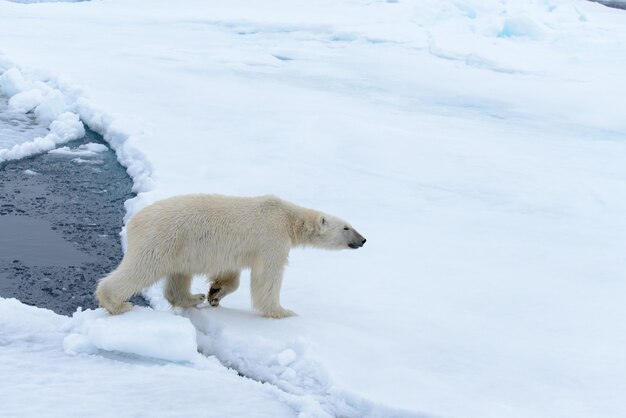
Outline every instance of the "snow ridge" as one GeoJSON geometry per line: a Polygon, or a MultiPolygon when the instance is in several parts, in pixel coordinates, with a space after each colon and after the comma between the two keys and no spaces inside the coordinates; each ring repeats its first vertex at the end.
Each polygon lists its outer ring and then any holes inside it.
{"type": "Polygon", "coordinates": [[[306,339],[300,337],[288,343],[279,343],[267,338],[257,337],[247,338],[230,334],[216,321],[211,320],[204,309],[191,308],[181,311],[182,315],[190,319],[191,323],[196,327],[199,351],[208,356],[214,356],[224,365],[237,371],[240,375],[262,383],[272,385],[284,394],[285,399],[295,403],[300,411],[300,416],[323,417],[405,417],[426,418],[430,415],[395,409],[374,403],[334,386],[323,365],[308,355],[308,345],[306,339]]]}
{"type": "Polygon", "coordinates": [[[162,311],[136,306],[133,311],[121,316],[111,316],[102,309],[78,311],[61,325],[63,351],[72,356],[89,355],[149,364],[160,364],[174,363],[202,370],[213,369],[217,366],[233,370],[244,380],[249,380],[269,388],[276,397],[296,411],[300,417],[404,417],[427,418],[432,416],[408,411],[398,410],[374,403],[334,386],[321,364],[308,356],[306,339],[299,338],[285,345],[266,338],[246,338],[231,335],[215,321],[207,320],[206,310],[193,308],[184,310],[162,311]]]}
{"type": "MultiPolygon", "coordinates": [[[[205,304],[189,309],[173,308],[163,296],[162,281],[143,291],[144,296],[159,314],[174,314],[188,319],[195,329],[197,341],[197,351],[208,358],[217,360],[223,366],[234,371],[241,377],[273,388],[276,395],[283,401],[298,411],[300,417],[388,417],[427,418],[435,416],[427,414],[393,408],[366,399],[336,386],[324,365],[317,360],[308,340],[300,335],[285,341],[259,335],[264,325],[270,325],[275,321],[261,318],[251,312],[243,312],[222,307],[216,309],[205,304]],[[250,328],[258,330],[252,334],[246,333],[250,328]]],[[[197,276],[192,284],[192,291],[196,293],[208,291],[207,281],[197,276]]]]}

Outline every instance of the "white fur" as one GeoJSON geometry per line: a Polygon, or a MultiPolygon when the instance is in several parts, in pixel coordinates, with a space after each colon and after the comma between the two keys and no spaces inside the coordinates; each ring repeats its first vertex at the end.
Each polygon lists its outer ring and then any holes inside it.
{"type": "Polygon", "coordinates": [[[292,204],[273,196],[247,197],[233,197],[217,195],[186,195],[163,200],[144,208],[131,219],[127,227],[128,249],[119,267],[99,282],[96,293],[100,305],[113,314],[123,313],[133,306],[125,300],[162,278],[166,277],[165,296],[173,306],[193,307],[204,300],[204,294],[190,294],[190,284],[192,275],[203,274],[209,276],[212,284],[210,295],[211,304],[216,306],[223,297],[237,289],[241,269],[251,268],[251,293],[253,306],[265,316],[279,318],[294,315],[292,311],[282,308],[279,300],[283,274],[290,249],[295,246],[311,246],[330,249],[341,249],[353,245],[362,246],[365,241],[350,225],[338,218],[292,204]]]}

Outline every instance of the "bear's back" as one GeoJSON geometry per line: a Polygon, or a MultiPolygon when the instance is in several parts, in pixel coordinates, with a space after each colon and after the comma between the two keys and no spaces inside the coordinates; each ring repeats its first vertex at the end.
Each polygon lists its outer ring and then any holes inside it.
{"type": "Polygon", "coordinates": [[[134,236],[141,236],[143,240],[167,239],[175,241],[194,238],[200,235],[203,238],[223,241],[245,239],[252,242],[256,239],[277,239],[286,234],[287,214],[290,204],[275,196],[240,197],[209,194],[194,194],[173,197],[156,202],[144,208],[132,217],[128,226],[129,247],[134,236]]]}

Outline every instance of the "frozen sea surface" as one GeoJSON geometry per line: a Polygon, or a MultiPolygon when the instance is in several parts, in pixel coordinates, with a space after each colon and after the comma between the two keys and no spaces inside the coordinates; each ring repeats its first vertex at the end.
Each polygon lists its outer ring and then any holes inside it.
{"type": "MultiPolygon", "coordinates": [[[[12,158],[59,144],[80,131],[77,117],[103,135],[133,180],[136,196],[125,202],[126,218],[157,199],[184,193],[209,192],[239,195],[273,194],[347,219],[369,239],[365,248],[351,252],[293,251],[285,276],[280,302],[300,315],[279,322],[260,318],[250,308],[248,274],[243,275],[241,289],[225,299],[219,309],[170,310],[159,285],[144,292],[153,308],[119,320],[94,309],[78,313],[63,333],[64,353],[99,361],[121,351],[128,357],[163,356],[189,362],[191,327],[196,331],[196,350],[257,382],[265,382],[289,398],[312,403],[295,405],[292,413],[339,416],[390,415],[388,411],[467,417],[577,417],[626,415],[625,306],[626,121],[624,115],[626,56],[626,13],[591,2],[563,0],[283,1],[238,0],[226,3],[187,0],[182,6],[165,0],[107,1],[29,5],[0,1],[0,31],[4,31],[0,68],[19,105],[46,103],[38,113],[58,117],[54,138],[0,155],[12,158]],[[142,343],[141,323],[150,339],[185,342],[157,354],[142,343]]],[[[196,277],[194,291],[207,291],[206,279],[196,277]]],[[[5,301],[8,310],[21,313],[23,307],[5,301]]]]}

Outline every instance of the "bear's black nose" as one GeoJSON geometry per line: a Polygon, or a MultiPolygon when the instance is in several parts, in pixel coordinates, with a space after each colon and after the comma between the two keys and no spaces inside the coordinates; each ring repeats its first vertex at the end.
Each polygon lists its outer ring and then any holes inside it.
{"type": "Polygon", "coordinates": [[[364,245],[366,241],[366,239],[364,238],[361,243],[361,245],[364,245]]]}

